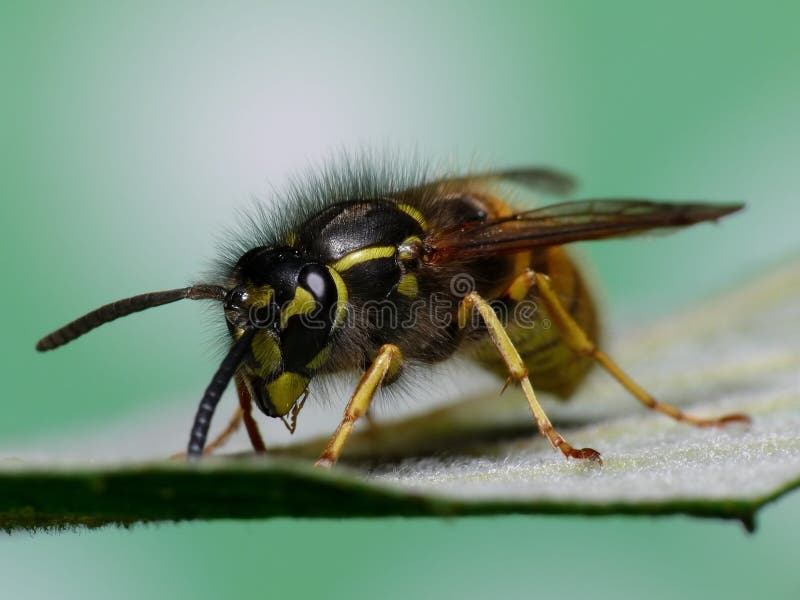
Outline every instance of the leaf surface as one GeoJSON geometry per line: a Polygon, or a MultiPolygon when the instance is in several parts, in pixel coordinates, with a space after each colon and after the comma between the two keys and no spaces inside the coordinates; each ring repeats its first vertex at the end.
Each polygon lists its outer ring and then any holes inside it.
{"type": "Polygon", "coordinates": [[[326,440],[318,439],[274,449],[267,459],[243,455],[215,457],[196,465],[175,461],[103,465],[33,465],[11,459],[0,461],[0,526],[9,529],[217,518],[414,516],[524,513],[664,515],[674,513],[740,519],[750,528],[759,507],[800,485],[800,261],[777,268],[688,312],[626,336],[611,352],[629,373],[662,400],[703,416],[742,411],[754,417],[751,428],[735,425],[722,429],[694,429],[643,408],[605,374],[596,372],[575,401],[546,407],[563,435],[575,446],[592,446],[603,454],[604,466],[564,460],[536,432],[524,401],[517,390],[509,390],[501,397],[478,397],[423,415],[354,432],[341,464],[327,472],[310,466],[326,440]]]}

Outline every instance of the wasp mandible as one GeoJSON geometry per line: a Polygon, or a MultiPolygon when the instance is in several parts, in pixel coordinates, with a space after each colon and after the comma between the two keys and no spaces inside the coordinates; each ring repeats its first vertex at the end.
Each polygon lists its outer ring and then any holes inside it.
{"type": "Polygon", "coordinates": [[[138,295],[100,307],[43,338],[36,346],[40,352],[55,349],[102,325],[129,314],[184,299],[218,302],[230,336],[230,347],[202,397],[193,424],[186,454],[193,459],[221,445],[243,421],[256,453],[266,449],[252,412],[253,403],[266,415],[281,419],[293,431],[315,376],[351,370],[363,373],[338,426],[316,464],[326,467],[335,464],[356,421],[366,414],[378,389],[401,379],[408,365],[428,366],[460,353],[521,387],[540,432],[564,457],[601,461],[599,451],[575,448],[556,431],[537,399],[534,388],[568,398],[595,364],[600,365],[640,402],[679,421],[702,427],[749,421],[742,413],[703,419],[656,400],[598,347],[599,319],[588,283],[563,246],[572,242],[616,237],[716,220],[741,209],[741,204],[675,203],[636,199],[599,199],[563,202],[529,210],[514,209],[503,191],[505,183],[564,195],[574,187],[572,177],[546,168],[524,168],[429,179],[422,171],[397,173],[390,166],[361,163],[334,166],[289,187],[282,205],[261,208],[250,220],[247,233],[224,253],[213,280],[180,289],[138,295]],[[221,395],[234,378],[240,404],[229,426],[206,447],[210,423],[221,395]]]}

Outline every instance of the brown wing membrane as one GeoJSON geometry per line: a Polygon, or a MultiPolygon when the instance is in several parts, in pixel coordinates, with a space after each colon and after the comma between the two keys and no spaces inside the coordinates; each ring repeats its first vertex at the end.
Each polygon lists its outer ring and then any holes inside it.
{"type": "Polygon", "coordinates": [[[576,185],[573,177],[565,173],[545,167],[521,167],[509,169],[471,173],[462,176],[439,179],[425,185],[424,188],[434,188],[440,186],[456,185],[472,182],[506,182],[556,195],[563,195],[572,191],[576,185]]]}
{"type": "Polygon", "coordinates": [[[433,263],[446,261],[451,257],[466,258],[497,254],[521,252],[535,247],[559,245],[577,241],[626,236],[656,229],[682,227],[705,221],[714,221],[743,207],[739,204],[671,203],[642,200],[599,199],[563,203],[523,212],[477,225],[452,229],[432,234],[425,243],[427,258],[433,263]]]}

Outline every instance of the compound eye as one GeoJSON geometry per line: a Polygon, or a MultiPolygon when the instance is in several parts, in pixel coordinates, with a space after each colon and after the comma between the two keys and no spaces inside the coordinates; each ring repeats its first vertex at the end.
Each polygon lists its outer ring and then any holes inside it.
{"type": "Polygon", "coordinates": [[[242,288],[235,288],[229,291],[225,299],[224,306],[225,317],[230,324],[237,327],[241,327],[245,324],[242,322],[242,316],[245,312],[244,307],[248,297],[247,292],[242,288]]]}
{"type": "Polygon", "coordinates": [[[319,304],[324,308],[330,306],[336,302],[337,298],[337,294],[336,285],[326,267],[316,264],[311,264],[305,266],[301,271],[298,278],[298,284],[311,293],[319,304]]]}
{"type": "Polygon", "coordinates": [[[248,299],[248,293],[243,287],[238,287],[229,291],[225,299],[224,309],[226,312],[230,311],[241,310],[244,306],[248,299]]]}

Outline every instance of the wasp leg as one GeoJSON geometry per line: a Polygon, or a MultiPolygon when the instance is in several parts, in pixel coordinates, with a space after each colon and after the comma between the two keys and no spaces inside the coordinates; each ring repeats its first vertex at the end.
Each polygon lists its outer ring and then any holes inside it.
{"type": "Polygon", "coordinates": [[[533,388],[528,377],[527,369],[498,317],[488,302],[475,292],[471,292],[462,300],[458,315],[459,326],[463,328],[466,324],[473,308],[477,308],[499,353],[508,368],[510,376],[521,384],[532,414],[542,435],[547,438],[553,448],[558,449],[568,458],[587,459],[602,463],[601,456],[596,450],[589,448],[577,449],[570,445],[555,429],[536,398],[533,388]]]}
{"type": "Polygon", "coordinates": [[[530,269],[526,269],[525,271],[516,277],[503,295],[513,300],[518,302],[526,298],[536,282],[536,274],[530,269]]]}
{"type": "Polygon", "coordinates": [[[702,418],[688,414],[673,406],[658,401],[629,377],[614,361],[594,344],[562,305],[551,285],[548,277],[535,272],[534,277],[539,296],[547,309],[550,316],[563,336],[566,343],[576,352],[588,355],[597,362],[644,405],[669,416],[676,420],[688,423],[700,427],[720,426],[732,422],[750,423],[750,419],[747,415],[736,413],[716,418],[702,418]]]}
{"type": "Polygon", "coordinates": [[[266,452],[266,447],[252,413],[252,396],[246,379],[238,374],[235,379],[240,408],[247,433],[254,451],[259,454],[266,452]]]}
{"type": "Polygon", "coordinates": [[[402,362],[402,354],[398,347],[392,344],[384,344],[378,354],[362,377],[345,410],[343,418],[315,465],[319,467],[330,467],[337,461],[341,453],[342,448],[356,421],[368,411],[371,402],[377,390],[387,377],[392,378],[400,369],[402,362]]]}

